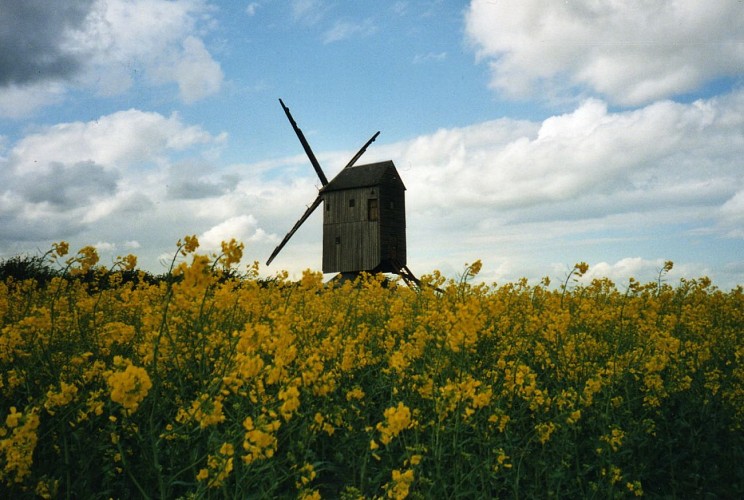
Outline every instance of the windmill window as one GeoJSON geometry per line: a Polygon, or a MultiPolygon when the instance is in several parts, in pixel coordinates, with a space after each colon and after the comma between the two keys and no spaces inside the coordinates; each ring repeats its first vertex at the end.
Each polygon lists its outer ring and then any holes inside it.
{"type": "Polygon", "coordinates": [[[336,245],[340,245],[341,241],[341,240],[340,236],[336,236],[335,239],[335,243],[336,245]]]}
{"type": "Polygon", "coordinates": [[[368,201],[368,221],[375,221],[379,220],[378,199],[370,198],[368,201]]]}
{"type": "Polygon", "coordinates": [[[355,207],[355,200],[356,199],[352,198],[350,199],[349,200],[349,208],[351,208],[355,207]]]}
{"type": "Polygon", "coordinates": [[[326,202],[325,207],[326,205],[326,211],[329,212],[330,212],[330,203],[326,202]]]}

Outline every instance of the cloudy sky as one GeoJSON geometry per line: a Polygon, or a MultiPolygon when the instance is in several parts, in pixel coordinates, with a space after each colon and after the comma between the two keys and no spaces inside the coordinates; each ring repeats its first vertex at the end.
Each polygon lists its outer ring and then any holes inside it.
{"type": "MultiPolygon", "coordinates": [[[[744,3],[740,0],[597,1],[485,0],[459,1],[203,0],[0,0],[0,257],[43,253],[54,241],[68,240],[74,248],[95,244],[105,265],[119,255],[138,254],[140,267],[159,273],[179,237],[197,233],[205,251],[234,236],[246,243],[246,261],[263,261],[313,200],[320,185],[277,101],[282,97],[307,137],[330,179],[375,131],[383,132],[359,163],[393,159],[407,187],[408,265],[418,275],[437,269],[454,278],[467,262],[482,259],[484,280],[500,282],[546,276],[560,282],[574,262],[587,261],[592,275],[608,276],[622,286],[630,278],[653,280],[666,259],[675,262],[669,281],[708,275],[724,290],[744,283],[744,3]]],[[[263,274],[321,268],[321,211],[311,217],[263,274]]]]}

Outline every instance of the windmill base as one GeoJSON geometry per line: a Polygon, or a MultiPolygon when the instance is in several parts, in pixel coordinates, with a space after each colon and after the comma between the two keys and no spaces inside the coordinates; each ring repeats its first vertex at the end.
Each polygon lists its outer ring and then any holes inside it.
{"type": "MultiPolygon", "coordinates": [[[[382,266],[374,270],[368,271],[365,272],[369,274],[375,274],[383,272],[386,272],[400,276],[409,288],[414,288],[419,289],[423,286],[421,282],[406,265],[401,265],[398,263],[392,262],[384,266],[384,271],[383,271],[382,266]]],[[[330,280],[328,281],[338,285],[340,285],[348,281],[356,281],[364,271],[354,271],[352,272],[345,272],[339,273],[330,280]]],[[[442,292],[442,290],[436,288],[437,291],[442,292]]]]}

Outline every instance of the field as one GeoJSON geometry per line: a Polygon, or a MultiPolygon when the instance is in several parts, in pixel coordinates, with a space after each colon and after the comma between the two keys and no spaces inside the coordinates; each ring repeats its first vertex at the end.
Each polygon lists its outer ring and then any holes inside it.
{"type": "Polygon", "coordinates": [[[0,285],[0,498],[264,498],[485,498],[744,497],[744,290],[720,291],[705,277],[669,285],[664,278],[670,262],[653,282],[616,285],[608,280],[579,281],[587,266],[581,262],[556,285],[523,281],[496,285],[476,284],[479,261],[466,267],[460,279],[447,281],[434,272],[419,291],[375,276],[339,286],[324,285],[320,273],[307,272],[300,281],[258,279],[257,264],[237,273],[244,246],[231,240],[220,255],[200,255],[195,237],[181,240],[169,274],[154,280],[137,271],[134,256],[121,257],[111,269],[100,268],[96,251],[88,246],[70,258],[66,243],[56,244],[42,260],[58,270],[46,279],[5,279],[0,285]]]}

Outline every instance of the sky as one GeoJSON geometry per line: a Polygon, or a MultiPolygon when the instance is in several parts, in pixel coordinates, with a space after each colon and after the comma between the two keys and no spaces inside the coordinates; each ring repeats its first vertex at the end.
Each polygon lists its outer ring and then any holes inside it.
{"type": "Polygon", "coordinates": [[[331,179],[378,129],[382,133],[357,164],[393,160],[406,186],[408,267],[418,276],[437,270],[454,279],[477,258],[484,263],[479,279],[497,283],[546,277],[560,283],[577,261],[589,263],[588,279],[607,276],[622,287],[631,278],[655,282],[666,260],[675,262],[664,279],[671,284],[708,275],[724,291],[744,284],[744,3],[740,0],[630,0],[616,1],[478,0],[466,1],[198,0],[0,0],[0,257],[44,254],[55,241],[69,241],[72,248],[95,245],[105,266],[120,255],[136,254],[140,268],[163,274],[180,238],[197,234],[203,252],[213,252],[232,237],[245,243],[244,264],[258,260],[264,277],[286,270],[295,278],[305,269],[321,270],[322,211],[310,217],[268,268],[262,263],[316,197],[320,183],[279,104],[281,97],[306,135],[327,176],[331,179]]]}

